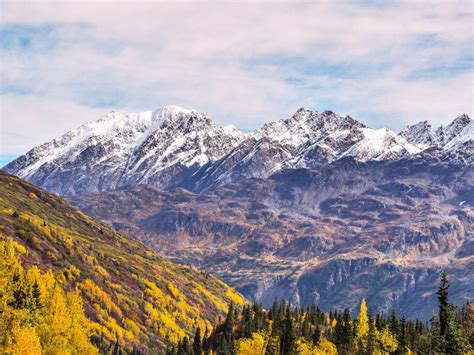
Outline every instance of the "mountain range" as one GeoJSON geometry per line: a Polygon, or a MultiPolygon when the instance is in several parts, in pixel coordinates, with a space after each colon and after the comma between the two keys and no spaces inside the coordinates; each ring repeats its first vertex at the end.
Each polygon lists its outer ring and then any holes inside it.
{"type": "Polygon", "coordinates": [[[268,305],[276,298],[284,298],[301,305],[317,303],[324,309],[348,307],[354,309],[361,294],[380,310],[386,312],[392,308],[411,317],[429,318],[435,306],[430,300],[441,270],[447,270],[456,282],[451,294],[458,305],[474,297],[474,238],[472,207],[474,203],[474,124],[469,116],[461,115],[446,126],[433,128],[427,121],[408,126],[398,133],[386,128],[373,129],[349,116],[344,117],[330,111],[319,112],[301,108],[290,118],[267,124],[247,135],[232,126],[217,127],[206,114],[170,106],[154,111],[125,115],[114,112],[33,149],[6,166],[3,170],[33,182],[54,193],[68,196],[70,202],[88,214],[139,240],[175,261],[198,266],[221,278],[249,298],[268,305]]]}
{"type": "Polygon", "coordinates": [[[167,189],[180,186],[198,192],[217,186],[251,177],[266,178],[279,171],[292,168],[315,168],[322,164],[332,162],[345,157],[353,157],[356,161],[383,160],[394,160],[414,156],[428,149],[455,151],[462,143],[474,139],[474,122],[465,114],[456,118],[451,124],[434,129],[426,122],[406,127],[398,134],[386,128],[372,129],[349,116],[343,117],[330,111],[318,112],[300,108],[291,118],[266,124],[261,128],[245,135],[233,126],[216,127],[207,114],[168,105],[158,110],[126,115],[113,111],[96,121],[85,124],[52,141],[39,146],[5,166],[4,170],[61,195],[73,195],[111,190],[115,188],[145,184],[167,189]]]}

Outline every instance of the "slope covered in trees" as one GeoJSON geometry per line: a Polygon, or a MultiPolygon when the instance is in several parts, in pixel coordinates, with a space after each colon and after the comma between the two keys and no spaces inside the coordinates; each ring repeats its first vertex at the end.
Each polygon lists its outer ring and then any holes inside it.
{"type": "Polygon", "coordinates": [[[449,301],[447,275],[443,274],[437,296],[439,307],[439,314],[433,316],[429,323],[418,320],[409,320],[393,311],[388,315],[372,313],[365,300],[361,300],[358,310],[353,317],[349,309],[342,311],[335,310],[328,313],[323,312],[317,307],[313,305],[306,308],[295,307],[285,302],[275,302],[270,309],[265,310],[259,305],[244,306],[241,311],[234,307],[230,308],[224,321],[211,332],[202,337],[199,328],[194,337],[182,339],[177,346],[172,346],[167,349],[168,355],[199,355],[203,352],[217,354],[257,355],[296,354],[306,355],[339,354],[460,354],[471,354],[474,343],[474,306],[467,304],[459,310],[449,301]]]}
{"type": "Polygon", "coordinates": [[[105,225],[95,221],[68,205],[64,200],[11,175],[0,172],[0,353],[12,351],[27,353],[69,353],[93,353],[100,350],[133,352],[157,351],[200,328],[204,331],[225,314],[231,301],[242,306],[244,300],[238,293],[214,277],[185,266],[176,265],[152,252],[139,243],[119,234],[105,225]]]}
{"type": "Polygon", "coordinates": [[[449,298],[449,283],[444,273],[436,297],[440,310],[429,323],[408,319],[393,312],[389,315],[373,314],[364,299],[354,315],[350,310],[324,312],[314,305],[300,309],[283,302],[275,302],[267,311],[258,305],[244,305],[244,299],[225,284],[209,275],[188,267],[174,264],[150,251],[138,243],[93,220],[71,207],[61,199],[15,177],[0,172],[0,353],[49,354],[138,353],[158,353],[165,350],[171,354],[377,354],[465,354],[472,349],[474,341],[474,308],[468,304],[458,311],[449,298]]]}

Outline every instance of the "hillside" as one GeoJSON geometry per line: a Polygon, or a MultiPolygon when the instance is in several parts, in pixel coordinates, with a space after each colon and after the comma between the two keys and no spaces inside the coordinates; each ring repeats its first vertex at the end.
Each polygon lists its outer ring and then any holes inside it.
{"type": "Polygon", "coordinates": [[[457,282],[452,298],[460,305],[473,296],[473,214],[474,121],[464,113],[445,126],[433,127],[426,121],[406,127],[399,134],[387,128],[373,129],[353,118],[330,111],[321,112],[300,108],[291,117],[268,123],[246,135],[232,127],[215,125],[207,114],[168,105],[158,110],[126,115],[114,112],[33,149],[9,164],[3,169],[56,193],[67,196],[70,202],[94,218],[105,222],[177,262],[193,265],[220,278],[249,298],[269,305],[277,296],[303,306],[316,303],[326,310],[335,307],[355,308],[354,294],[366,296],[369,302],[385,313],[394,307],[400,313],[427,319],[435,306],[425,300],[442,270],[447,269],[457,282]]]}
{"type": "Polygon", "coordinates": [[[166,191],[147,186],[138,186],[97,194],[71,197],[69,201],[87,213],[141,239],[145,244],[181,262],[187,262],[205,269],[234,286],[248,298],[270,305],[275,298],[283,298],[303,306],[315,303],[325,310],[348,307],[354,310],[358,299],[364,295],[376,310],[387,312],[394,308],[401,314],[427,320],[436,306],[431,297],[441,270],[446,269],[457,284],[452,290],[453,300],[460,305],[474,296],[473,213],[474,196],[472,155],[474,146],[469,142],[462,150],[463,154],[429,154],[411,160],[357,162],[350,157],[313,169],[289,169],[265,179],[249,179],[236,183],[230,183],[205,193],[197,194],[181,189],[166,191]]]}
{"type": "Polygon", "coordinates": [[[163,349],[168,341],[175,342],[187,334],[191,334],[198,326],[202,330],[213,325],[226,311],[231,301],[243,305],[244,299],[224,283],[207,274],[185,266],[176,265],[146,248],[141,244],[116,232],[104,224],[95,221],[72,207],[62,199],[16,177],[0,172],[0,242],[5,243],[12,239],[25,248],[22,263],[26,269],[37,265],[43,274],[52,271],[55,281],[66,291],[78,291],[83,300],[85,311],[96,339],[102,344],[112,344],[128,351],[135,349],[143,351],[151,349],[163,349]]]}

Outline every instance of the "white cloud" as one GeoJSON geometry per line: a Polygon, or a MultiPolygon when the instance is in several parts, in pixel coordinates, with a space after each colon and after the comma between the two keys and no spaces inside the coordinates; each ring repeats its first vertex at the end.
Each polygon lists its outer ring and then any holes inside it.
{"type": "Polygon", "coordinates": [[[4,2],[2,22],[4,26],[27,25],[33,28],[52,26],[53,36],[36,36],[28,52],[17,48],[4,50],[1,71],[2,82],[29,90],[25,96],[4,95],[0,109],[4,124],[2,141],[8,142],[6,135],[24,134],[15,140],[16,144],[3,144],[2,153],[20,153],[49,137],[48,123],[67,116],[72,118],[56,129],[56,135],[76,126],[85,119],[93,120],[110,109],[146,110],[169,104],[175,104],[208,112],[219,123],[233,123],[239,127],[256,128],[266,121],[286,117],[300,106],[346,113],[377,126],[387,125],[396,129],[407,123],[428,119],[438,124],[447,122],[462,112],[473,113],[472,76],[472,10],[469,2],[402,2],[381,6],[337,2],[297,3],[250,3],[72,2],[4,2]],[[16,117],[17,123],[11,123],[7,117],[16,117]],[[462,70],[452,69],[468,65],[462,70]]]}
{"type": "Polygon", "coordinates": [[[103,115],[103,109],[90,108],[70,102],[62,100],[54,100],[29,96],[7,95],[2,97],[0,102],[1,112],[0,130],[2,137],[0,144],[0,152],[7,154],[11,154],[21,152],[45,142],[58,137],[67,131],[79,125],[96,119],[103,115]]]}

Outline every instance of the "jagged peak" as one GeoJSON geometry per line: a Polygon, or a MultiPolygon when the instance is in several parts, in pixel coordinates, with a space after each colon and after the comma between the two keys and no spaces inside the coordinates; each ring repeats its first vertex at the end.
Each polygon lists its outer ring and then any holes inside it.
{"type": "MultiPolygon", "coordinates": [[[[110,179],[109,185],[113,186],[151,179],[161,171],[176,165],[189,167],[194,164],[202,165],[210,161],[215,161],[241,144],[245,146],[271,143],[275,148],[280,145],[296,158],[303,152],[313,151],[317,145],[328,153],[330,161],[346,155],[354,155],[359,160],[382,159],[395,159],[433,147],[449,149],[472,139],[474,130],[471,118],[466,114],[460,115],[448,126],[433,130],[427,120],[408,126],[398,134],[386,128],[372,129],[348,115],[342,116],[330,110],[320,112],[301,107],[290,118],[268,123],[246,135],[232,125],[217,127],[207,114],[171,104],[152,111],[124,114],[114,110],[95,121],[83,125],[50,142],[37,147],[8,166],[6,170],[30,179],[34,174],[43,177],[41,168],[51,174],[59,168],[76,160],[81,164],[100,167],[106,161],[111,174],[121,171],[120,180],[110,179]]],[[[70,188],[65,184],[60,193],[70,193],[70,188]]],[[[314,157],[304,153],[305,159],[314,157]]],[[[284,166],[277,162],[276,167],[284,166]]]]}
{"type": "Polygon", "coordinates": [[[181,115],[179,114],[187,115],[196,114],[199,112],[195,110],[191,110],[175,105],[166,105],[168,106],[163,106],[153,112],[153,115],[156,116],[181,115]]]}
{"type": "Polygon", "coordinates": [[[468,114],[464,113],[454,119],[447,127],[450,127],[454,125],[459,125],[464,127],[465,126],[472,122],[472,120],[468,114]]]}
{"type": "Polygon", "coordinates": [[[442,147],[449,148],[458,143],[471,139],[473,135],[472,119],[465,113],[457,117],[450,123],[446,126],[442,125],[435,129],[426,120],[407,126],[400,131],[399,135],[404,138],[409,142],[421,148],[426,149],[430,147],[442,147]]]}
{"type": "Polygon", "coordinates": [[[164,106],[152,112],[153,122],[163,128],[168,127],[172,127],[176,128],[181,127],[185,127],[189,129],[194,128],[198,130],[206,127],[210,128],[215,126],[210,117],[205,113],[187,109],[174,105],[169,106],[164,106]]]}
{"type": "Polygon", "coordinates": [[[434,131],[432,126],[426,120],[410,125],[408,125],[399,132],[399,136],[405,139],[411,143],[421,145],[419,144],[428,145],[426,146],[433,144],[434,136],[434,131]]]}
{"type": "Polygon", "coordinates": [[[326,110],[321,114],[324,116],[331,116],[336,114],[332,111],[330,110],[326,110]]]}
{"type": "Polygon", "coordinates": [[[315,110],[308,109],[301,107],[293,114],[291,118],[282,120],[283,122],[300,121],[303,119],[307,121],[313,121],[317,120],[326,121],[333,121],[350,122],[355,124],[360,127],[365,127],[365,125],[352,117],[348,115],[342,116],[330,110],[326,110],[322,112],[315,110]]]}
{"type": "Polygon", "coordinates": [[[420,121],[414,124],[410,124],[404,127],[400,132],[401,135],[404,132],[408,132],[413,129],[418,128],[420,129],[425,128],[430,128],[433,126],[426,120],[422,121],[420,121]]]}

